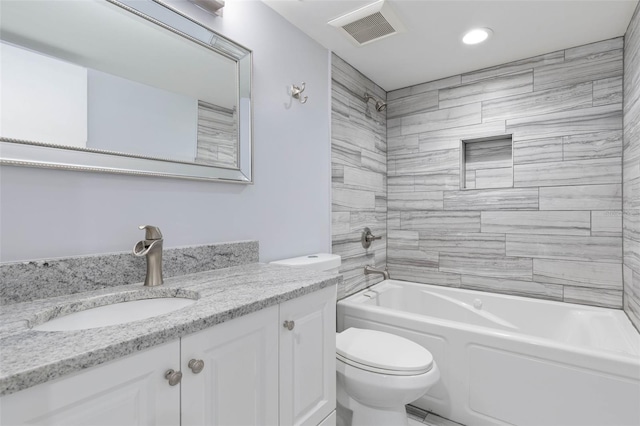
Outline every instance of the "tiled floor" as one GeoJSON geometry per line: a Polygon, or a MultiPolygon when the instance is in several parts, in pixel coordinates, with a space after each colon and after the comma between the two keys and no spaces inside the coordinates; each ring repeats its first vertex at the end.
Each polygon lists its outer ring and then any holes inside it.
{"type": "Polygon", "coordinates": [[[461,424],[447,419],[439,416],[433,413],[429,413],[425,411],[415,407],[411,406],[407,406],[407,413],[409,422],[409,426],[421,426],[425,425],[432,426],[465,426],[461,424]]]}

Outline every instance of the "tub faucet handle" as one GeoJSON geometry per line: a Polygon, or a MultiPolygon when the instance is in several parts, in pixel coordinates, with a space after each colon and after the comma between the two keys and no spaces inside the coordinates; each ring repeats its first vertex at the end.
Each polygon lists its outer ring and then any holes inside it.
{"type": "Polygon", "coordinates": [[[155,226],[151,225],[143,225],[139,226],[140,231],[141,230],[145,230],[145,239],[148,240],[155,240],[162,239],[163,237],[161,232],[159,228],[155,226]]]}
{"type": "Polygon", "coordinates": [[[374,240],[379,240],[383,237],[381,236],[374,236],[371,231],[369,227],[365,227],[363,232],[362,234],[361,241],[362,245],[365,249],[369,248],[374,240]]]}

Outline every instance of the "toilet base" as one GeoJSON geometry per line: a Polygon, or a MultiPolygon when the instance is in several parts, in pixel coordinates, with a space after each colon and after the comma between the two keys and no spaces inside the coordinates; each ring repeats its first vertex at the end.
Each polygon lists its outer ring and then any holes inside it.
{"type": "Polygon", "coordinates": [[[338,386],[337,393],[337,406],[336,410],[337,418],[336,426],[408,426],[408,418],[404,405],[397,408],[388,408],[382,409],[365,405],[349,397],[341,386],[338,386]]]}

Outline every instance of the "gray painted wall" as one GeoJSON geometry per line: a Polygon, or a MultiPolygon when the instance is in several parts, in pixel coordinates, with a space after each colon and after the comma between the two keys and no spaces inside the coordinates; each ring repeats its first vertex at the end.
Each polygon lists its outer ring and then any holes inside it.
{"type": "Polygon", "coordinates": [[[156,178],[2,166],[0,173],[0,260],[8,261],[113,252],[130,250],[142,235],[136,226],[148,223],[157,225],[162,229],[167,247],[251,239],[260,240],[260,261],[267,261],[314,252],[330,250],[330,208],[329,53],[261,2],[227,2],[223,19],[215,18],[187,2],[176,1],[176,6],[227,36],[252,49],[254,54],[254,185],[239,185],[156,178]],[[287,86],[306,81],[309,100],[304,106],[291,101],[287,86]]]}
{"type": "Polygon", "coordinates": [[[623,205],[624,213],[623,217],[624,257],[624,309],[636,327],[640,330],[640,4],[636,9],[625,36],[624,61],[624,137],[623,160],[623,205]]]}
{"type": "MultiPolygon", "coordinates": [[[[618,308],[622,308],[622,112],[623,38],[616,38],[398,90],[388,93],[387,129],[388,157],[388,245],[387,260],[392,277],[420,282],[618,308]],[[513,187],[460,191],[460,140],[513,133],[513,187]]],[[[494,165],[490,151],[486,169],[475,163],[476,178],[491,179],[494,165]]]]}
{"type": "Polygon", "coordinates": [[[343,275],[344,281],[338,292],[338,297],[341,298],[381,281],[380,275],[364,276],[363,269],[366,264],[384,268],[386,264],[386,218],[387,208],[386,171],[386,111],[376,111],[373,101],[364,102],[365,91],[382,100],[386,99],[386,92],[336,55],[332,55],[332,116],[332,252],[342,256],[342,266],[340,271],[343,275]],[[361,235],[364,227],[369,227],[374,235],[384,237],[373,242],[369,249],[364,249],[361,243],[361,235]]]}
{"type": "Polygon", "coordinates": [[[197,142],[198,108],[197,99],[158,88],[92,69],[87,69],[88,91],[88,107],[87,111],[88,129],[87,147],[147,156],[194,162],[197,142]]]}

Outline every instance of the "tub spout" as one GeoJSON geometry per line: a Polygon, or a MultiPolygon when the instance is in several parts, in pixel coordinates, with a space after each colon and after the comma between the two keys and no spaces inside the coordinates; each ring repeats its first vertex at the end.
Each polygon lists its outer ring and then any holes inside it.
{"type": "Polygon", "coordinates": [[[375,268],[371,266],[368,265],[364,267],[364,273],[365,275],[374,274],[379,274],[383,275],[384,280],[386,280],[390,279],[390,275],[389,274],[387,266],[383,269],[375,268]]]}

